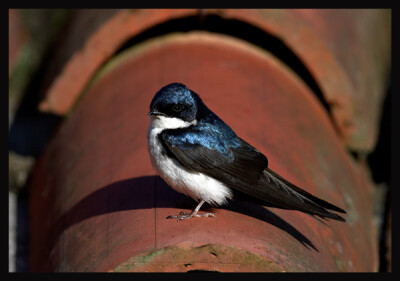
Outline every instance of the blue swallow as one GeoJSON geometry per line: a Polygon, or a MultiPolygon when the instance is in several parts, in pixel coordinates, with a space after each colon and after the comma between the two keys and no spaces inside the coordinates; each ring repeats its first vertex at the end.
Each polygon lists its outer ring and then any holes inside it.
{"type": "Polygon", "coordinates": [[[236,135],[234,131],[204,104],[198,94],[179,83],[172,83],[161,88],[155,95],[150,104],[150,123],[147,134],[148,142],[148,148],[152,164],[155,169],[168,185],[177,191],[186,195],[199,202],[195,209],[190,213],[182,212],[177,215],[168,216],[167,219],[172,218],[180,220],[196,217],[216,217],[211,213],[198,214],[201,207],[205,202],[214,206],[220,206],[228,203],[230,199],[248,201],[265,206],[298,211],[323,218],[328,218],[340,221],[346,220],[332,211],[346,213],[344,210],[316,197],[286,180],[268,167],[268,158],[258,150],[236,135]]]}

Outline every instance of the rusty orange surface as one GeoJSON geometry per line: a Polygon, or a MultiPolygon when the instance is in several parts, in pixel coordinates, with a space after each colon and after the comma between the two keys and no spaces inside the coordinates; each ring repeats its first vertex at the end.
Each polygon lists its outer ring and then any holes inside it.
{"type": "Polygon", "coordinates": [[[383,99],[386,93],[391,61],[391,10],[380,9],[271,9],[245,10],[229,9],[224,11],[224,17],[238,19],[255,25],[279,38],[295,52],[312,74],[330,107],[331,111],[344,143],[351,149],[365,153],[371,152],[375,146],[378,135],[378,123],[380,119],[383,99]]]}
{"type": "Polygon", "coordinates": [[[30,262],[32,271],[187,271],[191,270],[236,271],[377,271],[377,238],[372,215],[372,186],[360,168],[352,161],[335,132],[328,116],[316,98],[294,73],[268,53],[248,43],[231,37],[201,32],[166,36],[144,43],[121,54],[106,66],[62,124],[35,167],[32,178],[30,193],[30,262]],[[170,82],[181,82],[199,94],[206,104],[243,138],[267,155],[271,168],[293,183],[322,198],[345,209],[347,222],[328,221],[325,225],[300,212],[266,208],[248,203],[237,202],[225,208],[212,209],[217,218],[198,218],[179,222],[165,219],[169,215],[191,210],[196,204],[193,200],[172,190],[156,174],[151,166],[146,143],[149,104],[155,92],[170,82]]]}
{"type": "MultiPolygon", "coordinates": [[[[337,10],[311,9],[204,9],[203,14],[216,14],[227,20],[232,19],[242,21],[259,28],[281,40],[294,52],[305,65],[319,86],[325,99],[329,106],[342,140],[348,148],[364,153],[372,151],[376,143],[382,102],[386,89],[391,57],[391,11],[371,9],[341,9],[337,10]]],[[[40,105],[41,110],[65,115],[70,110],[89,81],[102,64],[125,42],[145,30],[173,19],[197,15],[201,12],[195,9],[145,9],[143,10],[122,10],[105,23],[88,38],[83,48],[70,59],[61,75],[53,83],[46,98],[40,105]]]]}
{"type": "Polygon", "coordinates": [[[198,12],[194,9],[144,9],[142,10],[124,10],[113,16],[95,31],[86,41],[82,49],[75,53],[71,59],[67,62],[61,75],[54,81],[49,90],[46,98],[40,105],[40,110],[51,112],[57,114],[66,114],[71,108],[76,101],[86,85],[100,67],[104,63],[110,58],[124,42],[153,26],[174,18],[192,15],[198,12]]]}

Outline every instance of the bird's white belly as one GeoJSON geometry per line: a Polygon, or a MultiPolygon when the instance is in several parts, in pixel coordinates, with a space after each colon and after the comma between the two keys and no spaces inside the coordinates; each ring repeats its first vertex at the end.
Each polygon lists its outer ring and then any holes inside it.
{"type": "Polygon", "coordinates": [[[160,133],[167,128],[160,128],[159,124],[154,124],[160,121],[158,119],[155,123],[153,117],[152,121],[148,129],[148,148],[152,164],[161,177],[174,189],[179,192],[191,197],[195,200],[203,200],[209,204],[218,205],[226,203],[227,198],[232,198],[232,194],[228,187],[219,181],[204,174],[200,173],[189,172],[179,163],[175,160],[168,157],[165,150],[160,142],[158,135],[160,133]]]}

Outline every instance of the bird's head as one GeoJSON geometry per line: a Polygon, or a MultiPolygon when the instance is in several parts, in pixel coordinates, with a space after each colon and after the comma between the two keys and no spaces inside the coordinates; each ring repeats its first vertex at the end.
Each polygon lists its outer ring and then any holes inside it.
{"type": "Polygon", "coordinates": [[[186,123],[195,123],[199,105],[202,104],[200,97],[195,93],[189,89],[184,85],[180,83],[173,83],[165,86],[158,91],[155,95],[151,102],[150,107],[150,112],[147,114],[156,118],[173,119],[185,122],[186,123]]]}

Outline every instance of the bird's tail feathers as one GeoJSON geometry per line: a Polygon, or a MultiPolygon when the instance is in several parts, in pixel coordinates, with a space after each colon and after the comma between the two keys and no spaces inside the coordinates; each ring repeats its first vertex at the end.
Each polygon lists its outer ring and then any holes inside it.
{"type": "MultiPolygon", "coordinates": [[[[282,207],[291,208],[313,215],[318,216],[324,219],[328,218],[340,221],[345,221],[344,218],[328,210],[330,210],[342,213],[346,213],[344,210],[319,198],[316,197],[304,190],[289,182],[267,167],[265,170],[265,179],[268,183],[268,185],[272,185],[277,188],[281,188],[285,190],[288,195],[286,200],[282,207]]],[[[273,202],[278,205],[280,203],[273,202]]]]}

